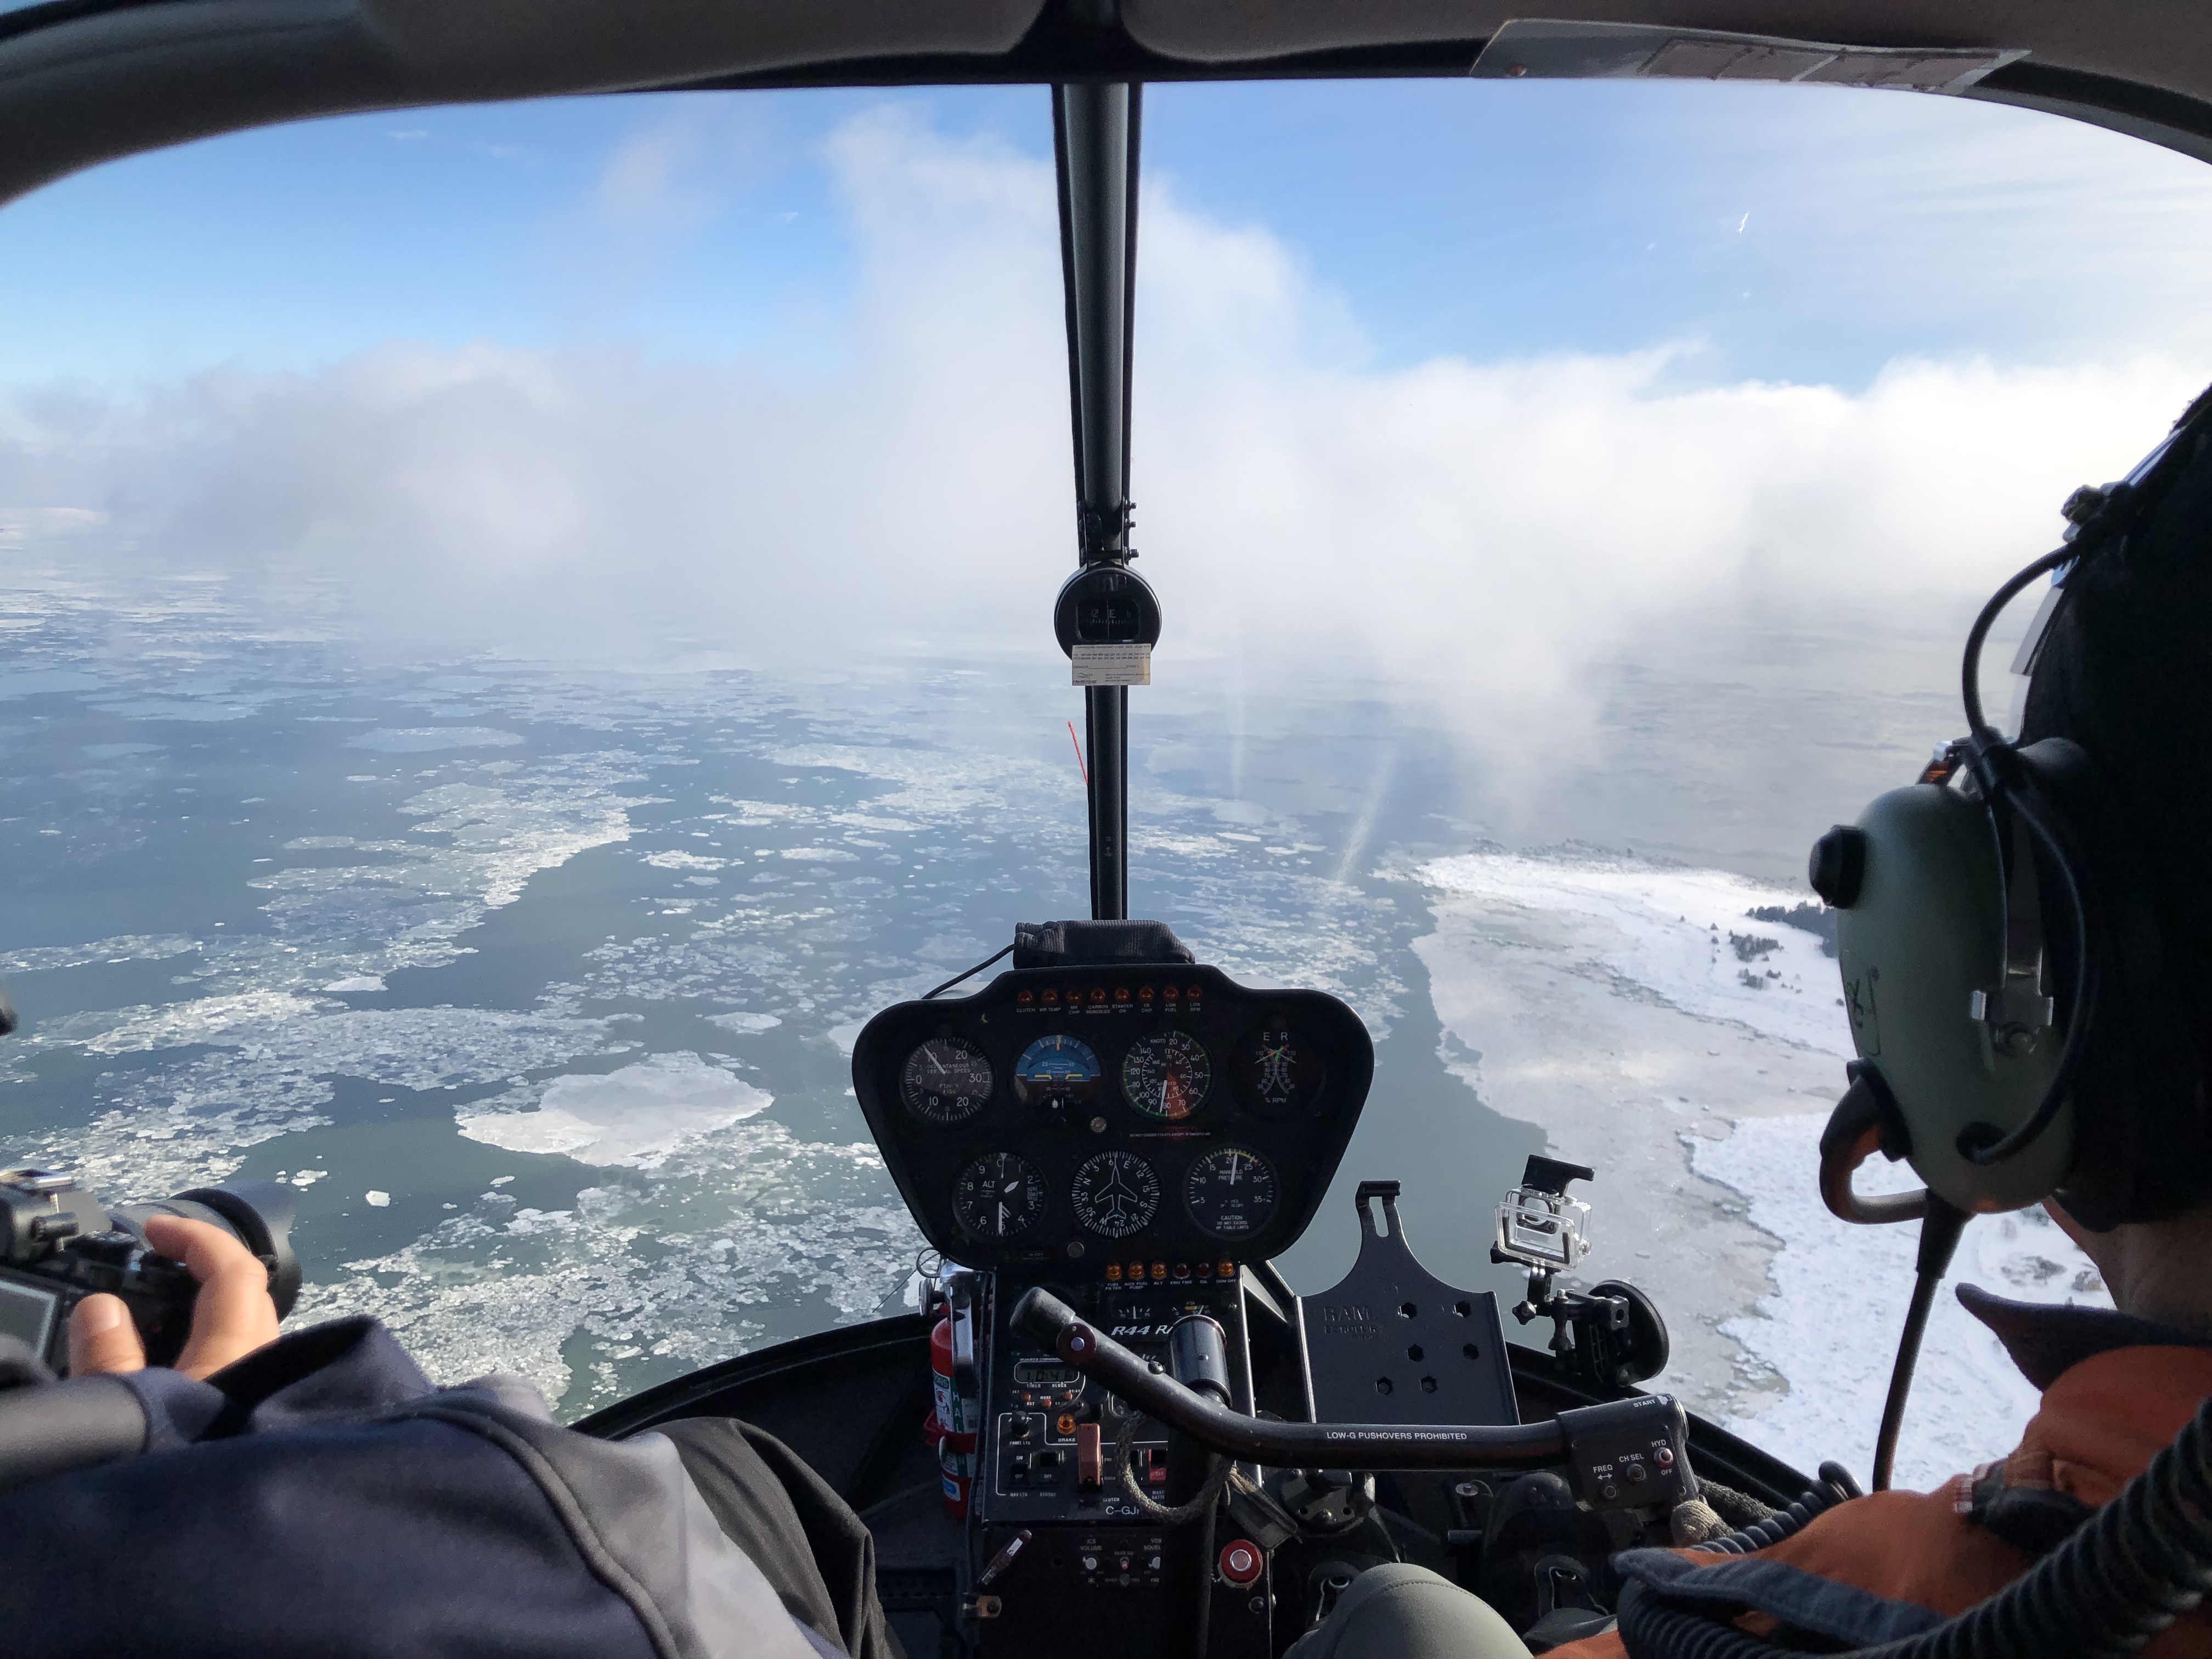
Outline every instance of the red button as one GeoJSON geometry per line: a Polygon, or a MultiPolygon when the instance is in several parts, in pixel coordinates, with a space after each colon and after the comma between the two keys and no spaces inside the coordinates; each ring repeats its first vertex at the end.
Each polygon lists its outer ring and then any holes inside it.
{"type": "Polygon", "coordinates": [[[1264,1569],[1264,1558],[1256,1546],[1248,1540],[1236,1540],[1224,1547],[1219,1554],[1219,1570],[1224,1579],[1233,1585],[1243,1587],[1256,1582],[1264,1569]]]}

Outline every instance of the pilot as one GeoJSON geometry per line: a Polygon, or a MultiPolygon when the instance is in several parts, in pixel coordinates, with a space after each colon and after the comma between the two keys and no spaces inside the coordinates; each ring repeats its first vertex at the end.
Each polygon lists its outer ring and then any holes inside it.
{"type": "Polygon", "coordinates": [[[204,1222],[156,1216],[145,1223],[149,1242],[199,1280],[189,1340],[173,1368],[148,1368],[135,1323],[115,1297],[88,1296],[67,1330],[72,1383],[58,1386],[19,1340],[0,1336],[0,1412],[100,1374],[130,1388],[149,1425],[143,1454],[0,1491],[0,1652],[15,1659],[94,1654],[167,1659],[246,1656],[511,1656],[520,1659],[903,1659],[876,1597],[872,1543],[864,1524],[805,1464],[773,1437],[728,1419],[691,1419],[616,1443],[556,1426],[536,1390],[512,1376],[435,1389],[381,1325],[365,1318],[339,1320],[280,1336],[264,1266],[229,1234],[204,1222]]]}
{"type": "MultiPolygon", "coordinates": [[[[2027,1306],[1961,1286],[1960,1301],[1995,1333],[2043,1398],[2017,1449],[1925,1494],[1887,1491],[1840,1503],[1753,1559],[1790,1570],[1765,1574],[1745,1630],[1802,1622],[1832,1644],[1856,1648],[1911,1634],[1982,1602],[2053,1549],[2172,1441],[2212,1392],[2212,1109],[2203,1082],[2212,1069],[2212,391],[2184,415],[2178,481],[2117,545],[2106,544],[2075,568],[2034,664],[2021,740],[2067,737],[2087,750],[2113,782],[2112,819],[2123,824],[2157,905],[2194,1085],[2162,1092],[2143,1083],[2141,1059],[2092,1031],[2075,1101],[2080,1115],[2072,1190],[2101,1189],[2118,1223],[2093,1231],[2053,1198],[2045,1208],[2098,1267],[2115,1309],[2027,1306]]],[[[1434,1573],[1402,1563],[1372,1568],[1353,1579],[1329,1618],[1290,1650],[1297,1659],[1492,1659],[1530,1650],[1486,1605],[1434,1573]]],[[[2212,1658],[2212,1621],[2193,1611],[2142,1650],[2155,1659],[2212,1658]]],[[[1691,1550],[1660,1556],[1668,1572],[1737,1573],[1736,1559],[1691,1550]]],[[[1628,1650],[1610,1632],[1550,1650],[1574,1659],[1617,1659],[1628,1650]]],[[[1819,1202],[1808,1169],[1804,1201],[1819,1202]]]]}

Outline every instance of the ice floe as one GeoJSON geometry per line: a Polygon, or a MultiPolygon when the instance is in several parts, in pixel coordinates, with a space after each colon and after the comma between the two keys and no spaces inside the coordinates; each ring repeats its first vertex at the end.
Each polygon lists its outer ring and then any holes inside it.
{"type": "Polygon", "coordinates": [[[694,1054],[659,1054],[605,1074],[567,1074],[547,1085],[535,1106],[515,1110],[495,1100],[456,1113],[463,1136],[509,1151],[562,1154],[586,1164],[656,1169],[678,1145],[756,1115],[772,1103],[772,1097],[694,1054]]]}

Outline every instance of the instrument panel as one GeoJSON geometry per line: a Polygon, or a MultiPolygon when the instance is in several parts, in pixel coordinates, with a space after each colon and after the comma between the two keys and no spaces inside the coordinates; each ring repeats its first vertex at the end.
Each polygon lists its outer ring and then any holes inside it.
{"type": "Polygon", "coordinates": [[[932,1246],[951,1259],[979,1268],[1051,1262],[1057,1272],[1119,1281],[1212,1277],[1243,1260],[1267,1260],[1292,1243],[1310,1222],[1357,1123],[1372,1076],[1372,1047],[1363,1024],[1340,1000],[1320,992],[1249,990],[1214,969],[1181,963],[1010,970],[970,996],[898,1004],[869,1021],[854,1048],[854,1091],[902,1194],[932,1246]]]}

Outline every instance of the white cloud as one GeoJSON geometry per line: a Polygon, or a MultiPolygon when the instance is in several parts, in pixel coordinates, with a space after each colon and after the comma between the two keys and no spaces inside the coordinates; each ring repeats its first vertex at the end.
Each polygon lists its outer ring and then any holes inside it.
{"type": "MultiPolygon", "coordinates": [[[[0,499],[90,507],[143,553],[277,574],[308,568],[349,573],[361,627],[406,641],[652,654],[668,629],[758,659],[840,659],[907,648],[1045,648],[1049,602],[1073,555],[1065,355],[1051,179],[1044,165],[992,139],[948,139],[911,106],[890,105],[847,121],[826,150],[848,210],[860,280],[836,368],[670,362],[627,352],[388,345],[313,374],[204,374],[126,404],[53,405],[0,453],[0,499]]],[[[2155,438],[2205,369],[2153,355],[2065,367],[1899,362],[1863,392],[1775,384],[1686,385],[1679,353],[1366,368],[1345,308],[1265,229],[1211,222],[1159,185],[1144,206],[1136,473],[1141,564],[1168,605],[1163,672],[1182,653],[1327,662],[1467,702],[1513,744],[1577,726],[1583,672],[1642,630],[1678,624],[1747,591],[1858,595],[1981,589],[2051,543],[2057,503],[2075,483],[2117,476],[2155,438]]],[[[658,128],[615,158],[599,204],[615,222],[636,225],[690,212],[678,176],[691,137],[658,128]]]]}

